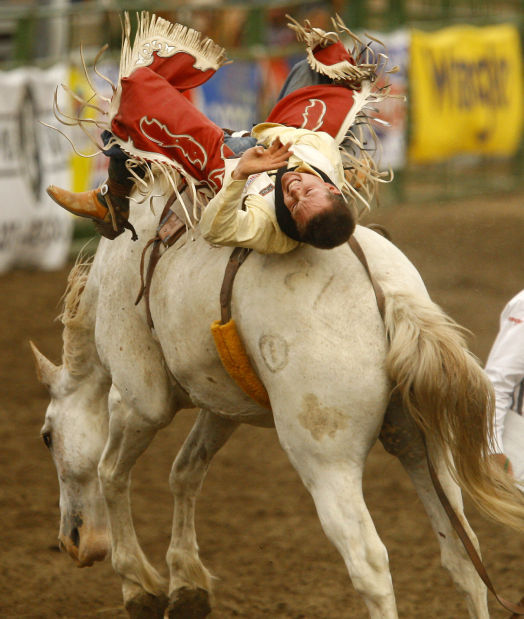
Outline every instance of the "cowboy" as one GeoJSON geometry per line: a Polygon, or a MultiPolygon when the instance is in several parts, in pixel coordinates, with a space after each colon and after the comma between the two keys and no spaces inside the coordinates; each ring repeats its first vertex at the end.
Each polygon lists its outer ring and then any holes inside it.
{"type": "Polygon", "coordinates": [[[226,172],[221,189],[203,211],[200,222],[200,229],[205,239],[214,244],[247,247],[263,253],[284,253],[293,249],[302,241],[326,250],[347,241],[355,226],[354,216],[348,207],[342,190],[345,180],[337,145],[329,135],[302,129],[261,124],[251,130],[258,144],[243,153],[230,174],[226,172]]]}
{"type": "MultiPolygon", "coordinates": [[[[354,215],[348,205],[348,196],[355,192],[345,174],[340,147],[369,93],[370,67],[359,68],[336,34],[294,23],[290,26],[307,45],[308,58],[292,70],[278,102],[265,122],[254,127],[248,144],[257,144],[242,152],[236,135],[228,136],[193,106],[182,93],[208,80],[225,60],[224,50],[192,30],[143,13],[134,43],[129,42],[129,27],[123,45],[119,86],[112,100],[109,114],[111,134],[106,133],[105,153],[111,156],[108,181],[100,189],[78,194],[50,186],[47,193],[59,204],[71,212],[94,220],[103,235],[112,239],[128,227],[129,195],[136,179],[145,174],[139,163],[169,174],[175,170],[208,201],[201,217],[200,226],[203,236],[212,243],[250,247],[264,253],[285,253],[303,241],[325,249],[346,242],[355,227],[354,215]]],[[[360,164],[358,158],[350,157],[355,170],[360,164]]]]}

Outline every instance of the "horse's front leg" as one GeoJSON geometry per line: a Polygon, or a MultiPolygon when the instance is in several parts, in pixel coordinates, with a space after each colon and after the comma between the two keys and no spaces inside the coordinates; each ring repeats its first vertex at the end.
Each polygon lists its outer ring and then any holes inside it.
{"type": "Polygon", "coordinates": [[[196,496],[200,490],[211,459],[226,442],[238,426],[237,422],[218,416],[208,411],[201,410],[193,427],[177,456],[173,465],[170,477],[170,484],[175,500],[171,542],[167,554],[167,560],[170,570],[169,603],[168,614],[170,618],[198,619],[207,616],[210,610],[211,575],[200,561],[194,523],[196,496]]]}
{"type": "MultiPolygon", "coordinates": [[[[147,409],[137,406],[132,406],[123,399],[118,389],[113,384],[109,396],[109,436],[99,464],[98,472],[102,490],[106,504],[111,534],[112,548],[112,566],[122,579],[123,596],[125,605],[130,617],[163,617],[167,601],[165,593],[166,584],[158,572],[148,561],[140,546],[134,529],[130,503],[130,472],[137,459],[148,446],[158,430],[170,421],[176,409],[175,403],[166,395],[162,398],[153,398],[147,409]]],[[[140,400],[134,399],[135,404],[140,400]]]]}

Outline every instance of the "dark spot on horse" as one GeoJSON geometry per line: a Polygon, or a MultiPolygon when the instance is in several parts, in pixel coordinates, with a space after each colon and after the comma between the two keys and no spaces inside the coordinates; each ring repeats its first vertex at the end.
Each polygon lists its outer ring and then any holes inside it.
{"type": "Polygon", "coordinates": [[[210,382],[215,384],[218,382],[215,379],[209,376],[207,376],[206,379],[210,382]]]}
{"type": "Polygon", "coordinates": [[[311,393],[303,395],[302,409],[298,416],[298,420],[302,426],[311,433],[312,438],[318,441],[322,440],[326,436],[333,439],[338,431],[346,428],[348,424],[348,419],[343,411],[334,407],[323,406],[319,401],[316,395],[311,393]]]}
{"type": "Polygon", "coordinates": [[[439,531],[438,533],[442,538],[446,539],[446,535],[443,533],[439,531]]]}

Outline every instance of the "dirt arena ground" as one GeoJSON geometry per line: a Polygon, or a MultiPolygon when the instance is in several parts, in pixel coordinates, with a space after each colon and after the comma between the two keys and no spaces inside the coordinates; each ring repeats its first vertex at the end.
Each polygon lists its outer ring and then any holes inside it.
{"type": "MultiPolygon", "coordinates": [[[[79,569],[57,547],[59,513],[57,480],[53,464],[39,436],[48,397],[36,381],[28,344],[30,338],[56,363],[61,359],[61,328],[55,320],[68,269],[53,273],[13,272],[0,277],[1,370],[1,424],[0,617],[124,618],[119,581],[108,560],[91,568],[79,569]]],[[[203,561],[217,577],[213,618],[332,619],[367,617],[364,605],[351,586],[343,562],[323,534],[311,500],[279,446],[274,431],[242,427],[214,460],[198,505],[197,529],[203,561]]],[[[484,362],[497,329],[498,317],[506,301],[524,285],[523,261],[524,193],[493,199],[473,199],[448,203],[391,207],[375,212],[371,220],[386,225],[395,241],[419,268],[434,300],[473,333],[471,348],[484,362]]],[[[400,616],[405,619],[420,618],[458,619],[466,616],[465,604],[440,566],[437,544],[417,496],[397,462],[378,445],[371,453],[366,471],[365,490],[370,511],[389,553],[400,616]]],[[[162,571],[169,537],[172,502],[167,482],[170,465],[193,420],[194,411],[183,411],[156,439],[133,472],[133,503],[136,527],[144,549],[162,571]]],[[[502,595],[516,602],[524,593],[524,539],[484,519],[468,505],[468,516],[478,535],[489,574],[502,595]]],[[[490,599],[492,618],[509,616],[490,599]]]]}

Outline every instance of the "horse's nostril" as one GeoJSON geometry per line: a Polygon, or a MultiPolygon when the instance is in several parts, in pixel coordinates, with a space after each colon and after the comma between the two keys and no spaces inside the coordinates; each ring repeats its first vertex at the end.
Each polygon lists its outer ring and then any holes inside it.
{"type": "Polygon", "coordinates": [[[74,546],[78,548],[80,540],[80,537],[78,529],[76,527],[71,530],[70,538],[74,546]]]}

